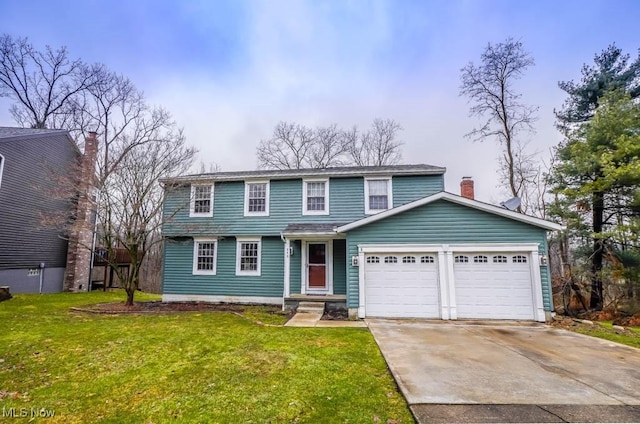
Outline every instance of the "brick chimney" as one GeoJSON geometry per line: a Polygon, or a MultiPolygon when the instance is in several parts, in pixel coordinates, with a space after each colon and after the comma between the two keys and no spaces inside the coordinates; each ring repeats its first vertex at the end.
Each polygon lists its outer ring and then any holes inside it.
{"type": "Polygon", "coordinates": [[[95,167],[97,156],[98,141],[95,132],[90,132],[85,139],[84,153],[79,162],[77,170],[78,176],[75,182],[78,189],[78,198],[75,213],[76,218],[70,233],[68,245],[67,261],[64,280],[64,290],[73,292],[88,291],[91,265],[91,253],[90,249],[92,245],[94,228],[93,199],[92,193],[95,183],[95,167]]]}
{"type": "Polygon", "coordinates": [[[472,178],[473,177],[463,177],[461,182],[460,184],[460,188],[461,196],[470,199],[474,200],[474,182],[472,178]]]}

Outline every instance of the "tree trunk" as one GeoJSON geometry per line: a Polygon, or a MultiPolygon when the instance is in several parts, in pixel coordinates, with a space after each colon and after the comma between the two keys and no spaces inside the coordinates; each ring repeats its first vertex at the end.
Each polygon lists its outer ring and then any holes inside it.
{"type": "Polygon", "coordinates": [[[590,308],[599,311],[603,309],[604,300],[603,291],[602,271],[604,251],[604,241],[602,237],[604,205],[604,192],[595,192],[593,195],[593,233],[594,238],[593,243],[593,251],[591,259],[591,285],[590,308]]]}
{"type": "Polygon", "coordinates": [[[127,299],[125,305],[128,306],[133,306],[134,302],[134,299],[135,289],[128,287],[125,290],[127,295],[127,299]]]}
{"type": "MultiPolygon", "coordinates": [[[[562,234],[559,245],[560,255],[561,257],[562,275],[564,287],[569,287],[569,294],[572,289],[577,298],[580,302],[584,310],[588,309],[585,298],[579,285],[575,281],[569,260],[569,248],[567,234],[562,234]]],[[[565,305],[565,311],[571,315],[573,315],[571,310],[565,305]]]]}

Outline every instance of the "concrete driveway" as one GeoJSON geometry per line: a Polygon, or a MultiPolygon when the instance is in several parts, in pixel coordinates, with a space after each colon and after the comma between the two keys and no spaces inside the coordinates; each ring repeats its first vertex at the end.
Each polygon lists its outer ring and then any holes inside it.
{"type": "Polygon", "coordinates": [[[504,322],[457,322],[369,319],[367,323],[387,362],[392,374],[419,422],[640,422],[640,350],[539,324],[524,324],[504,322]]]}

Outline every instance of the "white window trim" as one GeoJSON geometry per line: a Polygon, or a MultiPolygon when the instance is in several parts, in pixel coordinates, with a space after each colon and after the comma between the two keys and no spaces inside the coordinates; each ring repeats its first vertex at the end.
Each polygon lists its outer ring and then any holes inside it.
{"type": "Polygon", "coordinates": [[[192,184],[190,194],[190,204],[189,217],[213,217],[214,201],[214,183],[209,184],[192,184]],[[206,213],[195,213],[195,187],[202,187],[210,186],[210,211],[206,213]]]}
{"type": "Polygon", "coordinates": [[[193,275],[216,275],[217,267],[218,242],[217,238],[194,237],[193,258],[193,267],[192,271],[193,275]],[[214,243],[214,251],[213,270],[197,270],[198,260],[198,245],[201,243],[214,243]]]}
{"type": "Polygon", "coordinates": [[[329,215],[329,179],[304,179],[303,182],[303,208],[302,215],[329,215]],[[317,183],[319,182],[325,183],[324,197],[325,199],[325,210],[321,211],[310,211],[307,209],[308,205],[307,202],[308,198],[307,183],[317,183]]]}
{"type": "Polygon", "coordinates": [[[262,245],[261,237],[236,237],[236,276],[261,276],[261,267],[262,245]],[[247,242],[258,243],[257,271],[243,271],[240,269],[241,249],[241,243],[245,243],[247,242]]]}
{"type": "Polygon", "coordinates": [[[0,154],[0,188],[2,184],[3,170],[5,162],[5,160],[4,156],[0,154]]]}
{"type": "Polygon", "coordinates": [[[393,208],[393,201],[392,180],[392,176],[386,177],[373,177],[364,179],[364,194],[365,210],[365,214],[369,215],[378,213],[393,208]],[[383,180],[387,181],[388,209],[369,209],[369,186],[368,181],[379,181],[383,180]]]}
{"type": "Polygon", "coordinates": [[[244,216],[269,216],[270,192],[270,180],[250,180],[245,182],[244,210],[244,216]],[[265,212],[249,212],[249,184],[266,184],[265,195],[265,212]]]}

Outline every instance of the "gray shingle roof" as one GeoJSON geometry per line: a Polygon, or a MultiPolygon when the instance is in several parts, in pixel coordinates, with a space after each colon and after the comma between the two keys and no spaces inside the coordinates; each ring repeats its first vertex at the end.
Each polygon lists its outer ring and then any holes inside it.
{"type": "Polygon", "coordinates": [[[18,128],[16,127],[0,127],[0,142],[21,137],[29,137],[42,135],[54,133],[66,132],[65,130],[49,129],[18,128]]]}
{"type": "Polygon", "coordinates": [[[444,174],[447,168],[423,164],[411,164],[409,165],[369,166],[361,167],[357,166],[349,167],[337,167],[306,169],[268,170],[221,172],[188,175],[162,180],[162,182],[169,183],[176,183],[196,181],[224,181],[241,180],[254,178],[277,179],[283,179],[299,177],[327,176],[338,177],[357,176],[410,175],[437,175],[444,174]]]}
{"type": "Polygon", "coordinates": [[[335,228],[339,227],[347,224],[335,223],[289,223],[282,233],[289,234],[294,234],[299,233],[303,234],[308,233],[322,233],[333,232],[335,228]]]}

